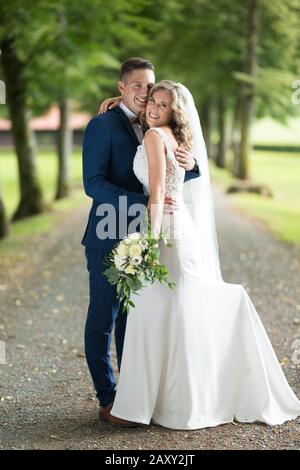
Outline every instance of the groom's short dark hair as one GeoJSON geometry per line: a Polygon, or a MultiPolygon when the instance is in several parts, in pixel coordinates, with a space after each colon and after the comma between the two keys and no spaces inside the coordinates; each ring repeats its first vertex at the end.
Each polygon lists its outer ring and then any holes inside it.
{"type": "Polygon", "coordinates": [[[135,57],[127,59],[122,63],[120,73],[120,81],[124,81],[129,74],[131,74],[133,70],[140,69],[148,69],[154,71],[154,66],[149,60],[139,57],[135,57]]]}

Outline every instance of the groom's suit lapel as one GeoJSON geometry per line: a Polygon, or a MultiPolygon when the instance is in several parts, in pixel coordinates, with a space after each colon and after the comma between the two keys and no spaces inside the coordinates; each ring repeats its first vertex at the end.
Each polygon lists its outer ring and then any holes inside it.
{"type": "Polygon", "coordinates": [[[139,142],[130,121],[121,109],[120,107],[117,107],[113,109],[118,115],[124,125],[133,139],[136,145],[138,146],[139,144],[139,142]]]}

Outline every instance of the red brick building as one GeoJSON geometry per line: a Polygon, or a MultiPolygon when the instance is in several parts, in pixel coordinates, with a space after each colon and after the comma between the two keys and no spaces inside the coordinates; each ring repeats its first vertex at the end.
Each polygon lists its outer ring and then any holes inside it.
{"type": "MultiPolygon", "coordinates": [[[[57,135],[57,131],[59,127],[59,107],[54,104],[45,115],[39,117],[35,117],[30,120],[30,127],[35,133],[37,141],[39,145],[47,145],[52,146],[56,144],[57,135]]],[[[81,145],[83,131],[90,118],[90,117],[87,113],[79,112],[72,112],[70,119],[70,126],[73,132],[73,141],[74,145],[81,145]]],[[[11,130],[11,120],[0,118],[0,146],[13,146],[13,140],[11,130]]]]}

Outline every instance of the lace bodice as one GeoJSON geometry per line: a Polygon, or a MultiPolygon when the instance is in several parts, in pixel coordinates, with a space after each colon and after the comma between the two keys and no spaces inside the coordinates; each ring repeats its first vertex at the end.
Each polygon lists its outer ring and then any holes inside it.
{"type": "MultiPolygon", "coordinates": [[[[166,176],[165,195],[177,195],[182,194],[185,174],[185,170],[181,167],[179,165],[175,157],[170,140],[166,133],[161,128],[151,128],[151,131],[156,131],[160,136],[164,142],[166,147],[166,176]]],[[[145,194],[149,195],[150,193],[149,185],[148,164],[144,140],[141,145],[138,146],[136,154],[134,158],[133,169],[136,176],[143,185],[145,194]]]]}

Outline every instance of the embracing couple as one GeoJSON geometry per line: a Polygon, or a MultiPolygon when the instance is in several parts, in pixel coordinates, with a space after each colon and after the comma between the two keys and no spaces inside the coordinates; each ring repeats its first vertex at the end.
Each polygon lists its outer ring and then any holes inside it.
{"type": "Polygon", "coordinates": [[[166,79],[156,84],[152,62],[142,58],[131,58],[122,63],[118,86],[121,96],[108,111],[92,119],[85,130],[83,146],[83,179],[86,193],[93,201],[86,230],[83,238],[89,274],[90,300],[85,330],[85,348],[87,361],[100,405],[100,417],[116,425],[127,427],[153,423],[173,429],[198,429],[235,421],[246,422],[260,421],[273,426],[300,416],[300,402],[287,382],[269,339],[252,302],[242,285],[223,282],[220,269],[207,156],[199,118],[192,95],[184,85],[166,79]],[[109,284],[102,272],[107,268],[103,261],[115,245],[127,234],[120,230],[120,216],[124,216],[124,197],[126,201],[127,228],[134,218],[133,207],[143,208],[150,214],[152,235],[158,237],[163,227],[168,227],[172,248],[160,243],[160,261],[168,267],[169,277],[176,285],[174,291],[156,281],[133,297],[135,306],[125,315],[117,298],[116,287],[109,284]],[[110,360],[110,349],[114,329],[119,376],[117,388],[110,360]],[[111,207],[115,216],[112,223],[106,218],[111,207]]]}

